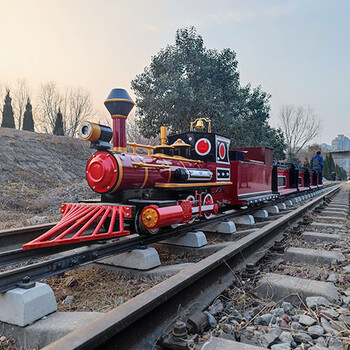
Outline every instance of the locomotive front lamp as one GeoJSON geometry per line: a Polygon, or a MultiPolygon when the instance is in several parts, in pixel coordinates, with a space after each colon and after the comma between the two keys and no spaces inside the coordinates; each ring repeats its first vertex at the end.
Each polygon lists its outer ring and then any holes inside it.
{"type": "Polygon", "coordinates": [[[111,148],[109,143],[113,137],[113,133],[112,129],[108,126],[98,124],[93,122],[85,121],[79,126],[78,133],[79,137],[83,140],[92,142],[90,148],[94,148],[98,150],[107,150],[111,148]]]}

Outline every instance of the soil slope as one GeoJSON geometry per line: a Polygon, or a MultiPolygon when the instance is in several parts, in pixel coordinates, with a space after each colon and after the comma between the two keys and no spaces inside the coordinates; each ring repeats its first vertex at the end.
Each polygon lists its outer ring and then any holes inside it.
{"type": "Polygon", "coordinates": [[[89,143],[78,139],[30,132],[4,128],[0,128],[0,229],[56,220],[60,217],[59,212],[59,206],[61,202],[75,202],[80,199],[96,198],[95,194],[89,187],[85,179],[85,166],[93,151],[89,147],[89,143]]]}

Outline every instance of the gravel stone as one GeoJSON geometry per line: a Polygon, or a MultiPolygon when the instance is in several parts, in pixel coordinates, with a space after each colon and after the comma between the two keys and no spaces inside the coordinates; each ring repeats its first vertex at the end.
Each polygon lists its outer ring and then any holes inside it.
{"type": "Polygon", "coordinates": [[[293,338],[294,338],[295,342],[300,343],[309,343],[313,344],[313,340],[312,340],[311,336],[306,333],[299,332],[295,334],[293,338]]]}
{"type": "Polygon", "coordinates": [[[67,296],[64,301],[65,306],[66,305],[69,305],[73,303],[74,301],[74,297],[72,296],[67,296]]]}
{"type": "Polygon", "coordinates": [[[276,335],[278,337],[283,333],[282,329],[278,328],[274,328],[270,330],[269,333],[272,334],[276,335]]]}
{"type": "Polygon", "coordinates": [[[307,326],[311,326],[317,323],[317,321],[313,318],[307,315],[300,315],[299,322],[301,324],[307,326]]]}
{"type": "Polygon", "coordinates": [[[349,305],[350,303],[350,296],[342,296],[342,301],[344,305],[349,305]]]}
{"type": "Polygon", "coordinates": [[[348,266],[343,267],[343,271],[347,273],[350,273],[350,265],[346,265],[348,266]]]}
{"type": "Polygon", "coordinates": [[[318,338],[319,336],[324,334],[324,330],[323,327],[322,327],[318,325],[313,325],[308,328],[308,331],[312,338],[318,338]]]}
{"type": "Polygon", "coordinates": [[[340,276],[337,274],[330,274],[328,278],[327,277],[327,282],[337,283],[339,279],[340,276]]]}
{"type": "Polygon", "coordinates": [[[301,323],[296,322],[292,322],[291,325],[291,327],[295,330],[300,330],[305,328],[300,324],[301,323]]]}
{"type": "Polygon", "coordinates": [[[230,310],[230,308],[234,307],[233,306],[231,303],[227,303],[223,311],[226,313],[230,310]]]}
{"type": "Polygon", "coordinates": [[[325,318],[321,318],[321,325],[326,333],[330,333],[332,335],[336,333],[337,333],[331,326],[331,325],[325,318]]]}
{"type": "Polygon", "coordinates": [[[313,346],[308,349],[310,350],[328,350],[328,348],[320,345],[316,345],[318,346],[313,346]]]}
{"type": "Polygon", "coordinates": [[[279,337],[279,338],[282,343],[287,343],[291,344],[293,341],[293,337],[290,332],[283,331],[279,337]]]}
{"type": "Polygon", "coordinates": [[[315,345],[319,345],[325,347],[326,347],[326,345],[325,338],[321,337],[314,339],[315,345]]]}
{"type": "Polygon", "coordinates": [[[332,350],[345,350],[344,344],[343,343],[340,339],[331,337],[333,338],[331,338],[329,339],[328,348],[332,350]]]}
{"type": "Polygon", "coordinates": [[[307,297],[306,299],[306,302],[307,306],[313,310],[314,310],[319,306],[331,305],[331,303],[325,298],[321,296],[315,296],[311,297],[307,297]]]}
{"type": "Polygon", "coordinates": [[[271,350],[290,350],[291,348],[291,347],[290,343],[278,343],[280,344],[276,344],[271,346],[271,350]]]}
{"type": "Polygon", "coordinates": [[[223,311],[224,309],[224,307],[220,299],[217,299],[208,309],[210,313],[214,316],[223,311]]]}
{"type": "Polygon", "coordinates": [[[275,342],[278,337],[277,333],[270,332],[268,333],[263,335],[262,339],[261,337],[261,342],[264,347],[269,347],[275,342]]]}
{"type": "Polygon", "coordinates": [[[231,315],[233,318],[234,319],[240,322],[240,320],[241,322],[243,318],[241,314],[235,309],[235,311],[234,309],[232,313],[231,311],[231,315]]]}
{"type": "Polygon", "coordinates": [[[248,322],[252,319],[251,315],[249,313],[245,313],[243,316],[248,322]]]}
{"type": "Polygon", "coordinates": [[[348,289],[342,292],[347,296],[350,296],[350,289],[348,289]]]}
{"type": "Polygon", "coordinates": [[[299,322],[300,315],[293,315],[292,317],[292,321],[297,322],[299,322]]]}
{"type": "Polygon", "coordinates": [[[7,337],[6,339],[6,336],[1,336],[0,338],[0,342],[2,342],[6,341],[7,337]]]}
{"type": "Polygon", "coordinates": [[[282,301],[281,307],[283,308],[286,313],[292,310],[293,309],[293,305],[291,303],[284,301],[283,303],[282,301]]]}
{"type": "Polygon", "coordinates": [[[208,311],[204,311],[204,312],[207,316],[208,317],[208,321],[211,327],[213,327],[213,328],[217,326],[217,322],[213,315],[209,312],[208,311]]]}
{"type": "Polygon", "coordinates": [[[337,319],[339,317],[339,313],[338,313],[334,310],[330,308],[323,308],[319,310],[321,312],[329,314],[329,315],[335,319],[337,319]]]}
{"type": "Polygon", "coordinates": [[[277,319],[276,318],[276,317],[269,313],[264,315],[263,315],[259,317],[256,319],[256,323],[259,325],[267,326],[271,324],[276,324],[277,319]]]}
{"type": "Polygon", "coordinates": [[[277,308],[272,310],[271,309],[270,313],[275,316],[278,317],[279,317],[283,316],[285,312],[283,308],[277,308]]]}
{"type": "Polygon", "coordinates": [[[344,315],[340,315],[339,320],[345,323],[349,326],[350,326],[350,316],[344,315]]]}

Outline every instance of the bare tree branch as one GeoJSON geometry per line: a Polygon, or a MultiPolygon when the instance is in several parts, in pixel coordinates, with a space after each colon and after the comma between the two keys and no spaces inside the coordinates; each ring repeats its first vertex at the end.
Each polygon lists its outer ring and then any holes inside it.
{"type": "Polygon", "coordinates": [[[42,130],[47,133],[52,133],[55,125],[57,115],[61,102],[61,97],[59,93],[58,88],[55,82],[47,82],[49,83],[42,84],[39,91],[39,95],[41,115],[40,121],[42,130]]]}
{"type": "Polygon", "coordinates": [[[79,87],[70,90],[69,99],[69,112],[67,116],[66,123],[66,135],[74,136],[77,130],[80,123],[86,119],[93,116],[93,109],[91,97],[90,93],[84,89],[79,87]]]}
{"type": "Polygon", "coordinates": [[[17,129],[21,130],[23,122],[23,116],[25,109],[26,104],[29,97],[29,91],[25,79],[18,79],[16,83],[16,86],[14,90],[13,106],[14,110],[14,115],[17,126],[17,129]]]}
{"type": "Polygon", "coordinates": [[[321,122],[315,114],[313,109],[309,107],[288,105],[285,105],[280,109],[279,118],[281,122],[281,127],[285,136],[286,141],[288,148],[288,154],[298,154],[303,147],[309,142],[313,140],[321,131],[321,122]]]}
{"type": "Polygon", "coordinates": [[[41,115],[41,125],[44,132],[52,133],[57,116],[58,110],[60,110],[62,114],[64,131],[65,135],[74,137],[80,123],[86,119],[94,116],[92,100],[90,93],[85,89],[78,87],[74,88],[70,87],[66,87],[63,92],[59,90],[55,82],[49,82],[42,85],[39,92],[41,115]]]}

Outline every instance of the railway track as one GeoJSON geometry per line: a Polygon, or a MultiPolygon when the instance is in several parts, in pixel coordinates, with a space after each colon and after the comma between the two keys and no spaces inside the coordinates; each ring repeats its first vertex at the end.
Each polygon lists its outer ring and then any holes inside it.
{"type": "MultiPolygon", "coordinates": [[[[228,287],[237,281],[235,272],[244,271],[247,267],[255,266],[266,254],[273,247],[278,247],[285,237],[285,231],[303,220],[303,216],[317,207],[322,207],[339,192],[339,186],[329,189],[319,196],[247,235],[208,257],[184,270],[158,285],[111,311],[101,318],[55,342],[47,347],[47,349],[145,349],[162,348],[155,345],[162,337],[165,330],[170,330],[176,320],[184,320],[195,310],[204,310],[221,293],[228,287]]],[[[184,343],[182,339],[174,337],[180,342],[183,349],[188,349],[195,345],[189,337],[184,343]]]]}
{"type": "MultiPolygon", "coordinates": [[[[173,230],[169,230],[153,236],[143,237],[136,235],[132,235],[106,241],[100,241],[90,245],[84,243],[71,245],[50,247],[31,250],[23,250],[20,248],[0,252],[0,292],[4,292],[14,288],[25,278],[35,281],[65,272],[111,255],[120,253],[132,250],[138,247],[147,245],[164,240],[172,236],[184,234],[191,230],[198,230],[208,226],[209,221],[202,221],[187,225],[183,225],[173,230]]],[[[0,236],[6,241],[7,236],[8,248],[22,244],[28,241],[28,237],[35,238],[54,225],[52,224],[38,226],[4,231],[0,232],[0,236]]],[[[247,209],[239,210],[232,210],[226,213],[218,215],[210,220],[210,224],[220,223],[238,216],[250,214],[258,209],[277,204],[286,199],[278,199],[278,200],[247,209]]],[[[295,197],[294,194],[287,199],[295,197]]],[[[6,249],[5,245],[2,249],[6,249]]]]}

